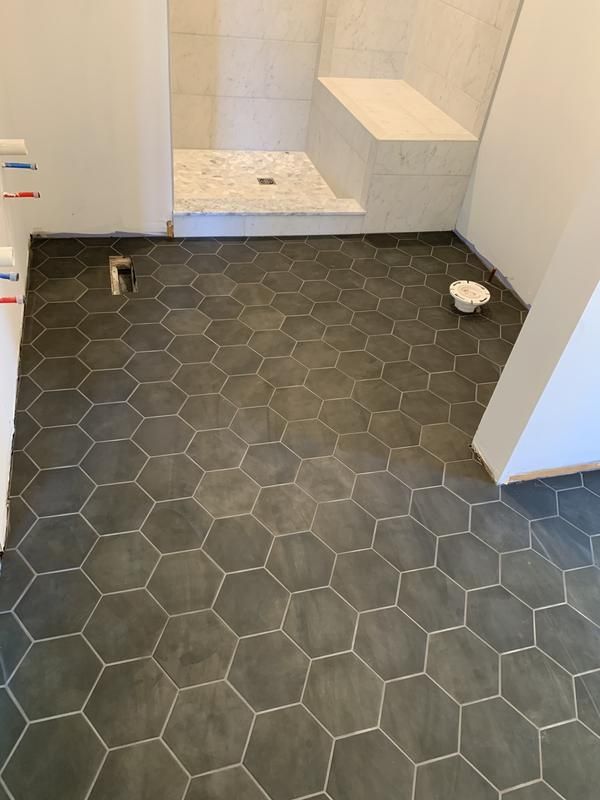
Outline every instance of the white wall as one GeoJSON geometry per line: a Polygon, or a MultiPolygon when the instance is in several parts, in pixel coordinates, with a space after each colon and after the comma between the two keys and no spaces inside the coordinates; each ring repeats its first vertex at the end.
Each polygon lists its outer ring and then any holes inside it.
{"type": "MultiPolygon", "coordinates": [[[[25,288],[29,233],[33,231],[92,233],[126,232],[164,233],[166,221],[172,216],[172,202],[167,9],[166,0],[103,0],[97,3],[83,3],[78,0],[37,0],[34,5],[17,0],[2,0],[1,19],[3,34],[0,50],[0,138],[26,138],[32,159],[40,163],[38,173],[0,171],[0,190],[41,189],[41,201],[0,201],[0,245],[15,246],[21,283],[0,287],[9,295],[25,288]]],[[[0,549],[6,528],[5,511],[13,430],[16,381],[23,308],[0,305],[0,504],[0,549]]]]}
{"type": "MultiPolygon", "coordinates": [[[[597,44],[600,27],[600,3],[596,0],[578,0],[576,12],[563,4],[544,0],[525,0],[485,131],[468,192],[458,223],[458,230],[487,259],[503,273],[526,302],[533,302],[572,211],[599,156],[600,128],[600,104],[597,99],[600,82],[600,51],[597,44]]],[[[564,277],[573,273],[576,264],[565,265],[564,277]]]]}
{"type": "Polygon", "coordinates": [[[573,468],[600,463],[600,416],[598,412],[600,393],[600,259],[596,256],[598,223],[600,204],[600,152],[595,167],[588,179],[588,185],[566,225],[533,306],[475,436],[474,445],[500,484],[532,473],[573,468]]]}
{"type": "Polygon", "coordinates": [[[108,233],[113,231],[163,233],[172,214],[172,192],[170,132],[167,0],[104,0],[95,3],[78,0],[35,0],[34,4],[17,0],[2,0],[1,22],[4,32],[0,49],[0,79],[8,89],[3,137],[26,136],[41,165],[36,181],[43,195],[36,207],[35,229],[51,232],[108,233]]]}
{"type": "Polygon", "coordinates": [[[316,73],[323,14],[323,0],[180,0],[171,0],[170,7],[174,146],[178,148],[294,150],[304,150],[313,83],[316,73]]]}
{"type": "MultiPolygon", "coordinates": [[[[6,500],[8,493],[11,448],[14,429],[15,400],[17,380],[18,355],[20,343],[23,314],[23,306],[11,305],[0,305],[0,407],[1,411],[0,418],[0,552],[3,546],[6,528],[6,500]]],[[[15,295],[24,293],[27,269],[29,234],[28,227],[29,210],[16,201],[4,200],[1,196],[2,191],[16,191],[15,181],[10,178],[7,172],[0,170],[0,245],[13,247],[15,254],[15,268],[21,275],[18,283],[2,281],[0,285],[0,295],[15,295]]],[[[0,137],[2,137],[5,117],[2,93],[0,88],[0,137]]]]}

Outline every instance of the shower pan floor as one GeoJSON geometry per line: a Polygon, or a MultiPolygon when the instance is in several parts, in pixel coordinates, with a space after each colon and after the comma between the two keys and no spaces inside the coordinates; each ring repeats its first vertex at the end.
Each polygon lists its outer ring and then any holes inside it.
{"type": "Polygon", "coordinates": [[[198,150],[180,149],[174,151],[175,213],[228,214],[364,214],[364,210],[355,199],[338,199],[305,152],[270,151],[198,150]],[[258,183],[263,178],[273,179],[273,184],[258,183]]]}

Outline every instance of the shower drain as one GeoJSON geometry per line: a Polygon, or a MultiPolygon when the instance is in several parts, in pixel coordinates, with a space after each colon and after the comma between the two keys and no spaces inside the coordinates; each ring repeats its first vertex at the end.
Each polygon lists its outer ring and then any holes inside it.
{"type": "Polygon", "coordinates": [[[270,177],[265,177],[267,178],[259,178],[257,179],[259,184],[262,185],[275,185],[276,183],[274,179],[270,177]]]}

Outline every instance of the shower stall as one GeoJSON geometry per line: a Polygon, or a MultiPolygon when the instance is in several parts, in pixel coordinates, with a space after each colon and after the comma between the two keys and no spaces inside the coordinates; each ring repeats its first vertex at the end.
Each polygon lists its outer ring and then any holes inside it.
{"type": "Polygon", "coordinates": [[[465,192],[481,131],[521,0],[225,0],[170,0],[170,35],[175,198],[174,222],[177,235],[279,235],[452,229],[465,192]]]}

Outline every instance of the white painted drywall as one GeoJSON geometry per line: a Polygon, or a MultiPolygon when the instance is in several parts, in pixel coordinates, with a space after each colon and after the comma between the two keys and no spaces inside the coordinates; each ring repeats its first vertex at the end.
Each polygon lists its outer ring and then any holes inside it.
{"type": "Polygon", "coordinates": [[[474,445],[500,484],[514,477],[541,471],[574,467],[600,461],[600,416],[598,409],[600,394],[600,259],[597,255],[598,214],[600,207],[600,153],[597,164],[588,179],[588,186],[567,223],[532,308],[474,438],[474,445]]]}
{"type": "MultiPolygon", "coordinates": [[[[469,188],[458,222],[458,230],[483,256],[503,273],[526,302],[533,302],[567,223],[599,154],[600,130],[600,104],[597,99],[600,82],[600,51],[597,44],[600,27],[600,3],[596,0],[579,0],[575,14],[563,4],[539,0],[525,0],[485,130],[469,188]]],[[[562,277],[573,274],[575,263],[568,263],[562,277]]]]}
{"type": "MultiPolygon", "coordinates": [[[[41,189],[41,201],[0,201],[0,246],[14,246],[21,283],[0,287],[8,293],[24,290],[30,231],[87,234],[121,232],[163,233],[172,212],[172,197],[167,0],[104,0],[90,4],[76,0],[36,0],[35,5],[17,0],[1,0],[2,39],[0,49],[0,138],[26,138],[32,159],[40,163],[38,173],[0,172],[0,182],[6,190],[41,189]]],[[[23,308],[0,305],[0,514],[0,549],[6,529],[6,502],[13,430],[18,357],[23,308]]]]}
{"type": "Polygon", "coordinates": [[[1,21],[3,32],[0,50],[0,78],[8,89],[3,137],[25,136],[41,167],[36,180],[42,194],[35,213],[35,229],[56,233],[164,232],[172,211],[172,195],[167,0],[103,0],[89,3],[78,0],[35,0],[34,4],[17,0],[2,0],[1,21]]]}
{"type": "MultiPolygon", "coordinates": [[[[18,355],[20,343],[23,314],[23,306],[0,304],[0,508],[0,552],[3,548],[6,529],[6,501],[8,493],[11,448],[14,429],[15,399],[16,394],[18,355]]],[[[16,282],[0,281],[0,295],[16,295],[24,293],[27,270],[29,231],[31,208],[30,201],[4,200],[1,192],[5,190],[15,190],[17,181],[9,177],[9,173],[0,169],[0,246],[8,246],[13,248],[15,261],[14,269],[20,273],[20,280],[16,282]]],[[[5,118],[4,87],[0,85],[0,135],[1,137],[5,118]]],[[[0,160],[11,160],[8,156],[0,160]]],[[[29,157],[18,157],[24,160],[29,157]]]]}

